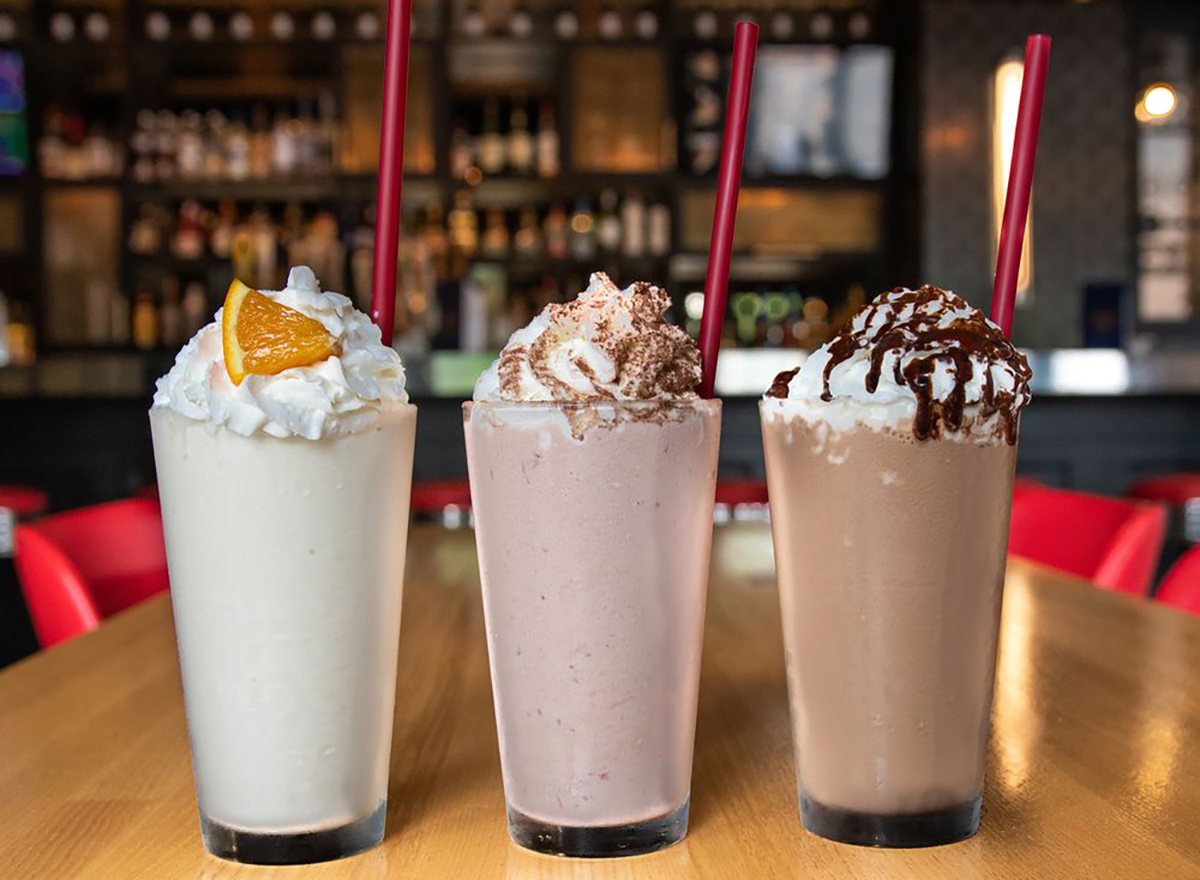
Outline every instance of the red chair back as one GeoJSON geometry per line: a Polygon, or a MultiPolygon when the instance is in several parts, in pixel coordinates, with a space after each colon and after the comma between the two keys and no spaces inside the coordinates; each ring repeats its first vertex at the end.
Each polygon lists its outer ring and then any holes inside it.
{"type": "Polygon", "coordinates": [[[96,628],[103,619],[168,588],[167,565],[159,505],[149,499],[128,499],[51,516],[17,528],[16,568],[39,642],[44,648],[96,628]]]}
{"type": "Polygon", "coordinates": [[[1102,588],[1143,595],[1148,593],[1158,562],[1166,527],[1166,511],[1163,505],[1129,501],[1026,484],[1014,497],[1009,543],[1009,552],[1090,579],[1102,588]]]}
{"type": "Polygon", "coordinates": [[[1175,563],[1165,577],[1155,598],[1158,601],[1176,608],[1200,615],[1200,546],[1188,551],[1175,563]]]}

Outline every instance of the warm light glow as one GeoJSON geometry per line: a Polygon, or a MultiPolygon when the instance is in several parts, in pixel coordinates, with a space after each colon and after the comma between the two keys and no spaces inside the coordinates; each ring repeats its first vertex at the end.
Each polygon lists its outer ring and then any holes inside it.
{"type": "MultiPolygon", "coordinates": [[[[993,175],[992,193],[993,209],[993,252],[998,251],[999,235],[1002,224],[1023,78],[1023,61],[1019,58],[1007,58],[997,67],[993,89],[992,151],[993,175]]],[[[1032,281],[1032,199],[1026,225],[1017,285],[1017,303],[1026,301],[1032,281]]]]}
{"type": "Polygon", "coordinates": [[[704,292],[694,291],[686,296],[684,302],[685,312],[690,319],[697,320],[701,319],[703,314],[704,300],[704,292]]]}
{"type": "Polygon", "coordinates": [[[1171,116],[1177,108],[1178,104],[1177,94],[1172,86],[1164,83],[1159,83],[1150,86],[1146,89],[1135,110],[1135,117],[1142,122],[1162,121],[1171,116]]]}

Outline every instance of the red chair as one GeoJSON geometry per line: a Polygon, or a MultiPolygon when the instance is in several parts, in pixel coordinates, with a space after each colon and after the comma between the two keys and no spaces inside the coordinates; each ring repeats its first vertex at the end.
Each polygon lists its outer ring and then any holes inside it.
{"type": "Polygon", "coordinates": [[[763,481],[745,480],[741,481],[727,480],[719,480],[716,486],[715,495],[715,503],[733,506],[747,504],[768,504],[767,484],[763,481]]]}
{"type": "Polygon", "coordinates": [[[54,515],[17,528],[15,563],[21,585],[39,643],[45,648],[96,628],[103,619],[169,588],[160,507],[149,499],[128,499],[54,515]]]}
{"type": "Polygon", "coordinates": [[[10,509],[18,519],[27,519],[39,516],[44,513],[48,505],[48,500],[46,494],[40,490],[9,484],[0,484],[0,508],[10,509]]]}
{"type": "Polygon", "coordinates": [[[1172,567],[1163,580],[1155,597],[1157,601],[1185,611],[1200,615],[1200,548],[1194,548],[1182,556],[1172,567]]]}
{"type": "Polygon", "coordinates": [[[1008,550],[1012,553],[1089,579],[1102,588],[1146,596],[1151,585],[1161,550],[1166,526],[1166,512],[1163,505],[1129,501],[1026,484],[1014,498],[1008,550]]]}
{"type": "Polygon", "coordinates": [[[454,506],[466,511],[472,507],[469,486],[467,480],[457,481],[429,481],[415,482],[412,487],[411,504],[414,513],[440,515],[447,506],[454,506]]]}
{"type": "Polygon", "coordinates": [[[1129,494],[1133,497],[1145,500],[1162,502],[1174,506],[1182,506],[1192,499],[1200,499],[1200,473],[1184,473],[1178,473],[1161,475],[1140,481],[1130,487],[1129,494]]]}

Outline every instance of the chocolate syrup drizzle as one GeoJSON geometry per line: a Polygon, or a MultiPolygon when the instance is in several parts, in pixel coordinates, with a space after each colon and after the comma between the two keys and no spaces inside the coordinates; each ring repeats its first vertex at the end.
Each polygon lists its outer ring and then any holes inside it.
{"type": "MultiPolygon", "coordinates": [[[[888,353],[895,352],[892,369],[894,382],[912,389],[918,403],[911,430],[919,441],[939,436],[943,428],[955,433],[963,428],[967,386],[974,374],[973,357],[984,363],[1004,363],[1017,378],[1013,391],[996,391],[990,368],[985,371],[977,418],[985,419],[998,413],[1008,445],[1016,444],[1020,409],[1028,399],[1027,386],[1032,374],[1025,357],[977,310],[952,293],[927,284],[916,290],[897,288],[863,308],[828,344],[821,399],[831,402],[830,378],[833,370],[861,349],[870,350],[870,366],[864,383],[869,394],[876,391],[888,353]],[[933,376],[939,360],[949,362],[955,386],[944,401],[933,396],[933,376]],[[946,326],[938,326],[950,310],[970,310],[969,317],[957,318],[946,326]],[[902,321],[899,316],[906,306],[912,306],[911,313],[902,321]],[[880,312],[888,316],[878,327],[874,324],[880,312]],[[866,329],[855,331],[855,322],[866,329]]],[[[795,372],[779,374],[767,396],[787,397],[787,386],[795,372]]]]}

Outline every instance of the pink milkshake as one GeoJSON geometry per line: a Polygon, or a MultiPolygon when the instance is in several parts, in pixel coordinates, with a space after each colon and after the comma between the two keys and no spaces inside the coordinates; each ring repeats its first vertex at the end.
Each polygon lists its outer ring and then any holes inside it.
{"type": "Polygon", "coordinates": [[[513,840],[532,849],[561,855],[608,856],[650,851],[682,839],[686,829],[720,421],[720,403],[696,399],[700,357],[688,336],[661,318],[669,300],[659,288],[638,284],[622,292],[599,274],[578,301],[549,308],[511,341],[463,411],[509,828],[513,840]]]}

